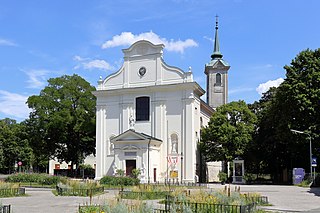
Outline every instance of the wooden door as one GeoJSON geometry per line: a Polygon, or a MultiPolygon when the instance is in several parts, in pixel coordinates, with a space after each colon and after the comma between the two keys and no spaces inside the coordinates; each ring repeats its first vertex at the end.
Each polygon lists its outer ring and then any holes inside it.
{"type": "Polygon", "coordinates": [[[132,170],[136,168],[136,160],[126,160],[126,176],[131,176],[132,172],[132,170]]]}

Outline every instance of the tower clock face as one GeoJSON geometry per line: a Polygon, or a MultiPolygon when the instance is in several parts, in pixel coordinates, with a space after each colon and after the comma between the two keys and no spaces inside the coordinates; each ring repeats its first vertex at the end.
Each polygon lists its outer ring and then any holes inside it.
{"type": "Polygon", "coordinates": [[[145,75],[146,71],[146,68],[145,67],[141,67],[139,70],[139,74],[141,77],[145,75]]]}

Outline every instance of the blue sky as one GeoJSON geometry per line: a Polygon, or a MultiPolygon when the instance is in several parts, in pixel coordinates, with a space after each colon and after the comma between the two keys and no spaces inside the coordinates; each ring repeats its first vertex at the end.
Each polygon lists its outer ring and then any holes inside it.
{"type": "Polygon", "coordinates": [[[130,43],[140,38],[165,43],[164,59],[169,65],[176,66],[186,71],[191,65],[195,80],[205,89],[204,64],[210,61],[210,56],[213,50],[213,39],[216,13],[219,15],[219,31],[220,49],[225,59],[231,66],[229,73],[229,101],[244,100],[248,103],[259,100],[261,92],[265,91],[271,85],[277,85],[285,76],[284,65],[288,64],[301,51],[307,48],[314,49],[319,48],[320,37],[319,16],[320,0],[223,0],[119,0],[115,1],[103,0],[64,1],[60,0],[39,0],[21,1],[0,1],[0,119],[8,117],[21,121],[28,117],[29,110],[25,104],[30,95],[38,94],[47,84],[48,78],[77,73],[96,87],[99,76],[105,77],[114,72],[121,66],[123,57],[121,49],[129,47],[130,43]]]}

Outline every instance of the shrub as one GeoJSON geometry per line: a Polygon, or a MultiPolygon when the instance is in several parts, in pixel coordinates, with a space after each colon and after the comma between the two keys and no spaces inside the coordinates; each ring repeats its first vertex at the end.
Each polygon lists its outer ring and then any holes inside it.
{"type": "Polygon", "coordinates": [[[117,169],[116,171],[116,175],[120,177],[123,177],[124,175],[124,173],[125,171],[121,169],[117,169]]]}
{"type": "Polygon", "coordinates": [[[93,169],[92,165],[88,164],[81,164],[80,166],[79,164],[79,169],[89,169],[87,170],[92,169],[93,169]]]}
{"type": "MultiPolygon", "coordinates": [[[[0,181],[0,197],[10,197],[21,196],[25,195],[25,190],[22,188],[20,188],[18,183],[8,183],[0,181]]],[[[0,212],[2,212],[1,209],[1,204],[0,207],[0,212]]]]}
{"type": "Polygon", "coordinates": [[[127,204],[120,202],[116,202],[118,203],[106,203],[103,205],[99,205],[89,206],[91,205],[81,206],[79,209],[79,213],[97,213],[101,212],[120,213],[151,213],[154,211],[153,210],[150,206],[146,205],[143,203],[136,203],[132,205],[127,204]]]}
{"type": "Polygon", "coordinates": [[[223,172],[220,171],[218,174],[219,181],[224,182],[227,180],[227,174],[223,172]]]}
{"type": "Polygon", "coordinates": [[[255,178],[254,174],[250,173],[245,173],[244,177],[243,177],[246,182],[247,183],[251,183],[255,178]]]}
{"type": "Polygon", "coordinates": [[[140,181],[140,180],[136,178],[126,177],[121,177],[107,176],[103,176],[105,177],[101,178],[100,183],[103,184],[117,186],[127,186],[138,185],[140,181]]]}
{"type": "Polygon", "coordinates": [[[16,173],[18,174],[11,175],[7,177],[5,181],[8,182],[13,182],[32,183],[36,183],[44,185],[54,185],[61,181],[61,179],[65,179],[64,177],[54,176],[46,174],[40,174],[36,173],[30,174],[20,173],[16,173]]]}
{"type": "Polygon", "coordinates": [[[132,177],[134,178],[138,178],[138,177],[141,173],[140,169],[133,169],[132,172],[132,177]]]}
{"type": "Polygon", "coordinates": [[[53,193],[56,195],[67,196],[90,196],[98,194],[103,193],[104,189],[98,182],[94,181],[89,181],[83,182],[75,180],[68,180],[64,182],[65,183],[60,182],[57,184],[56,189],[53,193]]]}

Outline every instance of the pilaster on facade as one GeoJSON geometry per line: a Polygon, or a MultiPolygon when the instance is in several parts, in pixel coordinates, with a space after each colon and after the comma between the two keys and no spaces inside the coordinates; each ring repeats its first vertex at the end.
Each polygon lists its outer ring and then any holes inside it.
{"type": "Polygon", "coordinates": [[[184,157],[183,160],[184,166],[183,170],[184,174],[183,180],[187,182],[193,182],[195,174],[195,170],[196,168],[194,167],[195,161],[194,163],[194,158],[192,157],[195,151],[194,147],[194,140],[195,136],[194,127],[194,99],[189,98],[184,100],[186,104],[185,105],[185,115],[184,113],[185,120],[184,139],[185,137],[184,144],[184,156],[190,156],[188,157],[184,157]]]}

